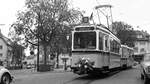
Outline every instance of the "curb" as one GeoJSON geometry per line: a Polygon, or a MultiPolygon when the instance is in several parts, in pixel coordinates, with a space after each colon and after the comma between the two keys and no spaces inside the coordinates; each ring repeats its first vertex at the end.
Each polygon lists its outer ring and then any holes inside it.
{"type": "Polygon", "coordinates": [[[35,71],[37,70],[27,69],[23,69],[21,70],[9,70],[12,75],[19,75],[30,74],[34,74],[47,73],[58,73],[71,72],[71,70],[68,70],[66,71],[62,69],[54,69],[53,71],[39,72],[35,71]]]}

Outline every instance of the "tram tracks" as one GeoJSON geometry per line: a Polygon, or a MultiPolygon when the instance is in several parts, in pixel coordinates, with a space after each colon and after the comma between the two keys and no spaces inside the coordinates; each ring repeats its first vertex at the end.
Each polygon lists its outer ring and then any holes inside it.
{"type": "Polygon", "coordinates": [[[82,75],[78,77],[76,77],[71,80],[65,82],[62,84],[90,84],[95,81],[98,80],[100,80],[111,77],[115,75],[121,71],[123,70],[115,70],[117,71],[108,72],[108,73],[104,75],[105,74],[101,75],[82,75]]]}

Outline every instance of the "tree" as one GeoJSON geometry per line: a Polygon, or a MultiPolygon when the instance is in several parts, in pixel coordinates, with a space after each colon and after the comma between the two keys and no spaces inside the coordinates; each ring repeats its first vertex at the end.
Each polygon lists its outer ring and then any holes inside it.
{"type": "Polygon", "coordinates": [[[113,30],[114,31],[115,31],[117,37],[121,40],[121,44],[127,45],[131,47],[134,47],[134,42],[136,39],[136,35],[135,37],[136,34],[131,25],[127,24],[123,22],[114,22],[112,26],[113,30]]]}
{"type": "Polygon", "coordinates": [[[26,10],[18,13],[17,21],[11,25],[17,35],[21,36],[25,41],[25,43],[31,44],[37,46],[38,40],[39,38],[40,45],[43,46],[44,56],[44,64],[46,64],[48,55],[47,56],[47,51],[49,47],[50,49],[48,50],[52,51],[54,47],[54,42],[57,42],[54,40],[60,39],[61,36],[65,29],[65,27],[66,25],[80,22],[80,18],[82,15],[83,14],[79,11],[74,9],[69,9],[68,2],[67,0],[26,0],[25,6],[26,8],[26,10]]]}
{"type": "Polygon", "coordinates": [[[70,55],[71,43],[71,29],[66,26],[65,28],[66,30],[60,35],[62,36],[57,37],[53,42],[53,48],[51,52],[56,53],[56,57],[57,61],[56,59],[57,63],[56,67],[59,68],[59,55],[62,53],[69,53],[70,55]],[[69,39],[67,39],[67,36],[69,36],[69,39]]]}
{"type": "Polygon", "coordinates": [[[131,30],[132,28],[132,26],[126,23],[119,21],[120,22],[115,21],[117,22],[113,22],[112,26],[112,30],[117,33],[123,30],[131,30]]]}
{"type": "Polygon", "coordinates": [[[127,45],[131,47],[134,47],[134,43],[136,39],[135,34],[136,36],[135,31],[131,30],[123,30],[117,33],[117,37],[121,40],[121,44],[127,45]]]}

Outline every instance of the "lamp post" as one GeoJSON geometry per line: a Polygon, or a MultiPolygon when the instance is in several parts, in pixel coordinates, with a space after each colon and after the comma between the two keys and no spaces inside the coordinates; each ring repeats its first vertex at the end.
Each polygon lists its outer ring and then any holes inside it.
{"type": "MultiPolygon", "coordinates": [[[[67,70],[67,63],[68,57],[64,56],[65,57],[61,59],[64,61],[64,70],[67,70]]],[[[66,37],[68,45],[69,45],[68,39],[69,41],[69,35],[66,36],[66,37]]],[[[69,51],[69,46],[67,46],[67,47],[69,51]]]]}

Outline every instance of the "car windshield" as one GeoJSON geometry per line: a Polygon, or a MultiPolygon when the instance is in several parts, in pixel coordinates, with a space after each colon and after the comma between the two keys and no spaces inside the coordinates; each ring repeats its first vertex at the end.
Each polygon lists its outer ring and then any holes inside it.
{"type": "Polygon", "coordinates": [[[144,61],[150,61],[150,54],[146,54],[144,57],[144,61]]]}

